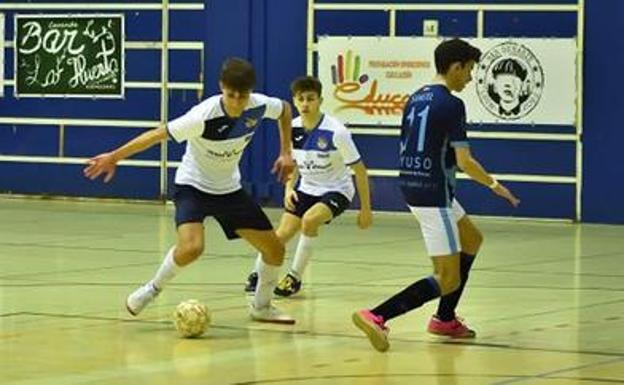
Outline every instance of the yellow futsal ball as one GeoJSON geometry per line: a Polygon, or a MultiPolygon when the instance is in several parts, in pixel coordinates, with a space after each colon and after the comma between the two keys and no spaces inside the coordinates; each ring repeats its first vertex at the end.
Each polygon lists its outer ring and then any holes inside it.
{"type": "Polygon", "coordinates": [[[191,299],[182,302],[177,306],[173,315],[175,328],[182,337],[187,338],[193,338],[200,337],[207,329],[210,323],[210,314],[207,307],[196,299],[191,299]]]}

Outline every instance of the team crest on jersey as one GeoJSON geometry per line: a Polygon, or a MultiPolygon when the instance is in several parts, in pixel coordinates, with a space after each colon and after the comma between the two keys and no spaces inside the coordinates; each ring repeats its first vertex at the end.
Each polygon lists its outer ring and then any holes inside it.
{"type": "Polygon", "coordinates": [[[250,129],[254,128],[257,125],[258,121],[257,119],[250,118],[246,118],[244,123],[247,128],[250,129]]]}
{"type": "Polygon", "coordinates": [[[317,147],[322,150],[323,150],[327,149],[328,145],[328,143],[327,139],[321,136],[320,136],[317,141],[317,147]]]}
{"type": "Polygon", "coordinates": [[[529,114],[539,103],[544,87],[544,77],[543,68],[538,59],[532,51],[524,45],[513,42],[505,42],[494,47],[485,53],[477,68],[476,75],[476,91],[481,103],[490,113],[504,120],[517,120],[529,114]]]}

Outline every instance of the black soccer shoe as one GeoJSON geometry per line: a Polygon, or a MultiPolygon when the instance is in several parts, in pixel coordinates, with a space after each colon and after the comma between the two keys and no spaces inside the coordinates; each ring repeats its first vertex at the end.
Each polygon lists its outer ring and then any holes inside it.
{"type": "Polygon", "coordinates": [[[292,274],[288,273],[278,284],[274,291],[274,294],[281,297],[289,297],[295,294],[301,290],[302,281],[297,278],[292,274]]]}

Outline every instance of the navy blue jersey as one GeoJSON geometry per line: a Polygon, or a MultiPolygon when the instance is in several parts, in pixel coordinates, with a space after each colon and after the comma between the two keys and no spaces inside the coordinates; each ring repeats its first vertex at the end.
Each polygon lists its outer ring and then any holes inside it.
{"type": "Polygon", "coordinates": [[[457,169],[453,147],[468,146],[466,131],[466,116],[463,102],[442,85],[429,85],[420,89],[413,94],[405,105],[402,121],[399,155],[400,163],[400,186],[407,204],[411,206],[432,207],[450,207],[455,193],[455,173],[457,169]]]}

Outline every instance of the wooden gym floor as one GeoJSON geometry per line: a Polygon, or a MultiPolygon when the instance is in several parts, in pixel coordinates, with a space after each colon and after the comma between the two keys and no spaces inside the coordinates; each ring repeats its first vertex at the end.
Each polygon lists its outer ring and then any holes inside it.
{"type": "MultiPolygon", "coordinates": [[[[241,241],[227,242],[213,220],[207,221],[207,251],[199,261],[184,270],[150,307],[135,320],[124,309],[125,296],[154,273],[174,237],[172,206],[132,203],[107,203],[0,198],[0,385],[236,384],[335,385],[349,384],[490,385],[514,384],[559,385],[624,384],[624,227],[475,218],[486,238],[460,307],[460,314],[478,331],[478,339],[467,343],[453,343],[431,337],[424,330],[429,316],[436,310],[434,302],[390,323],[391,350],[384,354],[376,352],[350,321],[351,311],[373,305],[431,271],[416,221],[410,215],[378,214],[370,231],[357,230],[354,213],[350,211],[322,231],[313,260],[305,276],[303,295],[277,303],[299,319],[294,327],[253,323],[249,319],[242,285],[253,263],[254,251],[241,241]],[[202,339],[188,340],[177,338],[169,316],[178,302],[194,297],[209,305],[214,320],[210,329],[202,339]]],[[[269,210],[270,217],[276,222],[281,211],[269,210]]]]}

